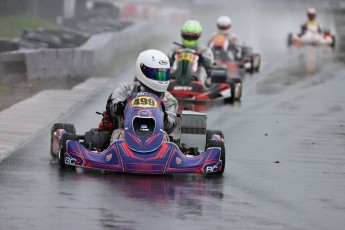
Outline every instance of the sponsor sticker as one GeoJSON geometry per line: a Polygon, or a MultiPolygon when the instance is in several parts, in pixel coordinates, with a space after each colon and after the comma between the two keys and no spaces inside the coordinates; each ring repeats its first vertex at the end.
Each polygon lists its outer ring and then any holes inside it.
{"type": "Polygon", "coordinates": [[[106,161],[110,161],[112,158],[112,154],[108,154],[106,157],[106,161]]]}
{"type": "Polygon", "coordinates": [[[182,159],[178,157],[176,157],[176,162],[177,164],[181,164],[182,163],[182,159]]]}
{"type": "Polygon", "coordinates": [[[176,91],[192,91],[192,87],[188,86],[174,86],[173,90],[174,89],[176,91]]]}
{"type": "Polygon", "coordinates": [[[161,60],[160,59],[159,64],[164,65],[168,65],[168,62],[165,60],[161,60]]]}
{"type": "Polygon", "coordinates": [[[206,173],[211,173],[219,171],[218,170],[218,166],[207,166],[206,169],[206,173]]]}

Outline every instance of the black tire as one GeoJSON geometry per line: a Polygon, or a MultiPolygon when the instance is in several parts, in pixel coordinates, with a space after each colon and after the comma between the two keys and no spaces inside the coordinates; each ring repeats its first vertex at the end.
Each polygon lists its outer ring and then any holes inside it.
{"type": "Polygon", "coordinates": [[[293,34],[289,33],[287,39],[287,46],[290,47],[291,47],[292,43],[292,35],[293,34]]]}
{"type": "MultiPolygon", "coordinates": [[[[233,82],[235,84],[235,88],[237,88],[238,84],[240,84],[239,91],[240,89],[239,96],[237,99],[235,96],[235,100],[236,100],[240,101],[242,94],[242,79],[240,78],[231,78],[229,82],[233,82]]],[[[235,91],[235,95],[236,97],[236,93],[235,91]]]]}
{"type": "Polygon", "coordinates": [[[211,140],[206,144],[207,148],[214,147],[220,147],[221,149],[221,154],[220,158],[222,161],[222,166],[221,171],[213,173],[211,174],[216,175],[222,175],[224,173],[225,167],[225,158],[226,154],[225,153],[225,149],[224,142],[222,141],[215,141],[211,140]]]}
{"type": "Polygon", "coordinates": [[[336,44],[336,40],[335,36],[332,35],[332,37],[333,43],[331,45],[332,49],[335,49],[336,44]]]}
{"type": "Polygon", "coordinates": [[[240,92],[239,93],[238,99],[237,97],[236,100],[240,101],[242,96],[242,86],[243,86],[242,82],[240,83],[236,83],[239,84],[240,84],[239,89],[240,92]]]}
{"type": "Polygon", "coordinates": [[[61,147],[59,155],[58,160],[60,167],[61,168],[66,168],[65,159],[64,155],[67,149],[67,143],[65,143],[69,140],[79,141],[79,137],[77,135],[68,133],[67,134],[63,134],[61,141],[61,147]]]}
{"type": "Polygon", "coordinates": [[[51,138],[50,153],[52,157],[52,158],[56,159],[58,156],[54,154],[52,149],[53,147],[53,136],[54,132],[58,130],[59,129],[65,129],[66,132],[72,134],[76,134],[76,130],[73,124],[65,123],[56,123],[52,126],[51,131],[51,138]]]}
{"type": "Polygon", "coordinates": [[[257,67],[254,68],[255,73],[256,72],[259,72],[261,64],[261,58],[260,54],[256,54],[256,56],[258,59],[258,63],[257,67]]]}
{"type": "MultiPolygon", "coordinates": [[[[206,142],[207,144],[210,140],[211,142],[211,139],[214,134],[219,135],[224,139],[224,135],[222,131],[216,130],[206,130],[206,142]]],[[[206,148],[205,149],[206,151],[206,148]]]]}
{"type": "Polygon", "coordinates": [[[228,84],[230,85],[231,91],[231,97],[229,98],[225,98],[224,101],[226,103],[232,104],[235,100],[235,98],[236,92],[235,94],[236,84],[233,82],[229,82],[228,84]]]}
{"type": "Polygon", "coordinates": [[[250,74],[253,74],[255,72],[254,61],[254,56],[251,56],[250,59],[251,67],[249,71],[250,74]]]}

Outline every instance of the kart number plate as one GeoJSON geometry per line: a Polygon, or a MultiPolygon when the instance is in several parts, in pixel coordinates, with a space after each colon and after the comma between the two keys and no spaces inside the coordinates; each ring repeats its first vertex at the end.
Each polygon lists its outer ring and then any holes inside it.
{"type": "Polygon", "coordinates": [[[183,61],[185,60],[191,62],[195,61],[194,60],[194,55],[191,53],[181,53],[179,56],[179,61],[183,61]]]}
{"type": "Polygon", "coordinates": [[[146,96],[141,96],[133,99],[131,103],[133,107],[139,107],[152,108],[156,108],[157,106],[157,101],[154,99],[150,97],[146,96]]]}

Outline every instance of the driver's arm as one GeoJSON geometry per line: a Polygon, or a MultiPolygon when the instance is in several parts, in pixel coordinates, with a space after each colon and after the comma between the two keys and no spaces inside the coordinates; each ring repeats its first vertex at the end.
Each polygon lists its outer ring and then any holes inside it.
{"type": "Polygon", "coordinates": [[[214,56],[212,50],[210,48],[207,48],[203,49],[201,53],[202,59],[202,64],[205,68],[209,68],[213,66],[214,62],[214,56]]]}
{"type": "Polygon", "coordinates": [[[174,96],[171,93],[167,92],[166,91],[164,98],[163,97],[163,102],[165,107],[165,111],[167,115],[167,119],[164,122],[164,127],[165,131],[169,134],[170,133],[175,129],[176,125],[176,115],[178,107],[178,103],[174,96]]]}
{"type": "Polygon", "coordinates": [[[318,22],[318,33],[321,33],[319,34],[323,33],[323,30],[320,24],[318,22]]]}
{"type": "Polygon", "coordinates": [[[106,108],[109,113],[114,117],[116,117],[116,112],[115,110],[116,106],[115,106],[117,103],[121,101],[125,101],[131,93],[136,83],[129,84],[123,83],[121,83],[117,85],[116,86],[111,94],[108,99],[106,108]]]}

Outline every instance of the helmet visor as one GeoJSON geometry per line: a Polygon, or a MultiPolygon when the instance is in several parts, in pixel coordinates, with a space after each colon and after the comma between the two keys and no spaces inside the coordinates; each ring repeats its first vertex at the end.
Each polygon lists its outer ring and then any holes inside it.
{"type": "Polygon", "coordinates": [[[186,33],[182,32],[181,35],[183,39],[191,41],[196,40],[198,40],[200,36],[200,34],[196,33],[186,33]]]}
{"type": "Polygon", "coordinates": [[[141,69],[145,76],[149,78],[150,79],[158,81],[169,81],[170,79],[170,68],[153,68],[146,66],[143,64],[140,65],[141,69]]]}

